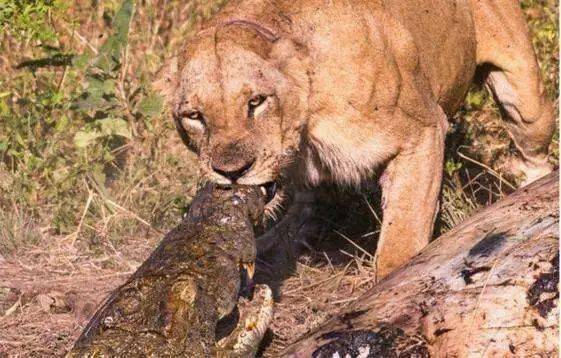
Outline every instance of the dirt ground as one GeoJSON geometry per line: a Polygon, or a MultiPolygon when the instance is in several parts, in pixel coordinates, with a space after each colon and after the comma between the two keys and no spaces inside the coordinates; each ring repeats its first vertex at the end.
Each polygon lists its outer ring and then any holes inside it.
{"type": "Polygon", "coordinates": [[[153,236],[148,239],[139,237],[135,240],[131,238],[128,244],[114,251],[112,258],[102,257],[95,259],[81,252],[71,237],[59,241],[52,238],[27,249],[25,253],[12,258],[0,258],[0,309],[5,313],[0,319],[0,356],[63,356],[104,297],[130,275],[150,251],[157,238],[153,236]],[[107,267],[103,264],[109,259],[119,266],[107,267]]]}

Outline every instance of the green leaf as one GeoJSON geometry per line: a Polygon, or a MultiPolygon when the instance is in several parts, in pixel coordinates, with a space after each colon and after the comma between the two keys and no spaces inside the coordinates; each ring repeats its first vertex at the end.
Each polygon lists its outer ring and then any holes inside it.
{"type": "Polygon", "coordinates": [[[127,41],[129,31],[134,11],[135,4],[133,0],[124,0],[121,5],[121,7],[118,11],[115,16],[113,25],[116,30],[115,35],[123,42],[127,41]]]}
{"type": "Polygon", "coordinates": [[[116,14],[113,21],[114,32],[100,48],[98,56],[94,62],[94,65],[106,73],[110,73],[119,69],[121,60],[121,54],[128,41],[128,38],[130,26],[133,16],[135,7],[134,1],[130,0],[124,0],[116,14]]]}
{"type": "Polygon", "coordinates": [[[89,98],[93,99],[97,99],[102,97],[105,92],[105,87],[104,85],[105,81],[99,78],[95,77],[90,77],[88,82],[87,93],[89,98]]]}
{"type": "Polygon", "coordinates": [[[90,173],[92,178],[94,181],[104,194],[106,194],[105,181],[106,183],[106,176],[103,169],[103,166],[98,165],[94,165],[90,173]]]}
{"type": "Polygon", "coordinates": [[[138,106],[138,112],[142,114],[143,116],[151,118],[160,115],[163,109],[163,99],[161,96],[153,94],[155,95],[150,95],[142,99],[138,106]]]}
{"type": "Polygon", "coordinates": [[[114,95],[115,93],[115,87],[116,85],[114,80],[112,79],[108,79],[103,82],[103,93],[107,95],[114,95]]]}
{"type": "Polygon", "coordinates": [[[466,102],[468,106],[468,108],[473,110],[477,110],[482,108],[486,100],[486,96],[484,91],[471,91],[473,92],[469,92],[466,98],[466,102]]]}
{"type": "Polygon", "coordinates": [[[131,140],[132,136],[131,131],[129,127],[128,122],[123,119],[119,118],[109,118],[98,121],[100,122],[100,128],[102,135],[107,136],[118,136],[126,138],[131,140]]]}
{"type": "Polygon", "coordinates": [[[9,115],[10,112],[11,114],[10,108],[4,99],[0,99],[0,115],[5,116],[9,115]]]}
{"type": "Polygon", "coordinates": [[[87,53],[83,53],[83,54],[74,57],[72,61],[73,66],[74,66],[78,69],[84,70],[86,67],[90,62],[91,60],[91,55],[87,53]]]}
{"type": "Polygon", "coordinates": [[[97,139],[103,136],[100,132],[94,129],[86,130],[84,129],[77,132],[74,137],[74,144],[79,148],[84,148],[90,145],[96,141],[96,139],[97,139]]]}
{"type": "Polygon", "coordinates": [[[56,132],[60,133],[64,131],[68,126],[70,122],[69,118],[65,115],[62,115],[56,122],[55,126],[56,132]]]}
{"type": "Polygon", "coordinates": [[[455,172],[461,169],[462,167],[462,163],[460,162],[454,162],[453,160],[449,160],[445,162],[445,164],[444,168],[446,173],[450,176],[452,176],[454,172],[455,172]]]}

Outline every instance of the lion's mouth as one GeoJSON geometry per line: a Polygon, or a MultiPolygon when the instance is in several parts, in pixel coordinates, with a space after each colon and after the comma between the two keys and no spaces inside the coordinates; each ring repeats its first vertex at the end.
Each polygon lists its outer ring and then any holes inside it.
{"type": "Polygon", "coordinates": [[[277,194],[278,185],[277,183],[272,181],[273,182],[268,182],[260,186],[263,194],[265,197],[266,204],[268,204],[274,199],[277,194]]]}
{"type": "Polygon", "coordinates": [[[283,203],[285,199],[285,195],[283,186],[277,182],[273,181],[260,185],[262,193],[265,197],[265,219],[270,220],[277,221],[277,220],[282,212],[283,203]]]}
{"type": "Polygon", "coordinates": [[[251,297],[255,284],[253,279],[255,272],[255,262],[247,262],[245,263],[241,263],[239,273],[240,271],[240,291],[239,295],[243,297],[251,297]]]}

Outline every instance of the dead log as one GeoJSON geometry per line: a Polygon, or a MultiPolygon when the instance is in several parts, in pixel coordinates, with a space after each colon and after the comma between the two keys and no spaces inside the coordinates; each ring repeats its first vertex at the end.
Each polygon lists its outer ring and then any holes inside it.
{"type": "Polygon", "coordinates": [[[416,257],[374,287],[342,312],[329,320],[318,329],[298,340],[285,350],[285,355],[295,357],[476,357],[532,356],[551,357],[558,355],[559,314],[558,309],[559,253],[558,176],[557,171],[478,213],[432,243],[416,257]]]}
{"type": "Polygon", "coordinates": [[[264,196],[258,188],[240,188],[226,190],[209,185],[198,193],[185,219],[163,239],[157,248],[127,282],[112,293],[90,321],[68,356],[107,356],[122,357],[145,356],[185,356],[189,357],[234,356],[246,357],[254,354],[272,316],[272,296],[270,291],[262,286],[257,294],[256,307],[245,304],[240,307],[239,326],[217,346],[216,326],[219,319],[231,313],[238,301],[241,283],[240,273],[244,265],[252,275],[256,252],[253,224],[260,222],[264,204],[264,196]]]}

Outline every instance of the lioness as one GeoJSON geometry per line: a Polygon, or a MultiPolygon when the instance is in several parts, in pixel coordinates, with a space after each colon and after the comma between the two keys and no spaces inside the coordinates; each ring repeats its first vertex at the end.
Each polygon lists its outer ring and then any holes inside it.
{"type": "MultiPolygon", "coordinates": [[[[378,278],[384,277],[428,244],[433,228],[442,176],[444,142],[448,118],[458,109],[477,70],[499,103],[518,153],[511,161],[510,170],[524,174],[529,181],[548,173],[547,150],[554,128],[552,105],[545,98],[537,63],[518,1],[505,0],[233,0],[203,28],[176,61],[170,61],[159,82],[172,109],[178,130],[187,145],[199,155],[202,174],[209,180],[222,184],[264,185],[271,197],[270,206],[277,205],[281,197],[276,185],[288,179],[301,195],[324,181],[356,186],[378,172],[383,195],[383,221],[376,256],[378,278]]],[[[303,209],[307,202],[303,200],[296,208],[303,209]]],[[[291,220],[288,213],[281,223],[291,220]]]]}

